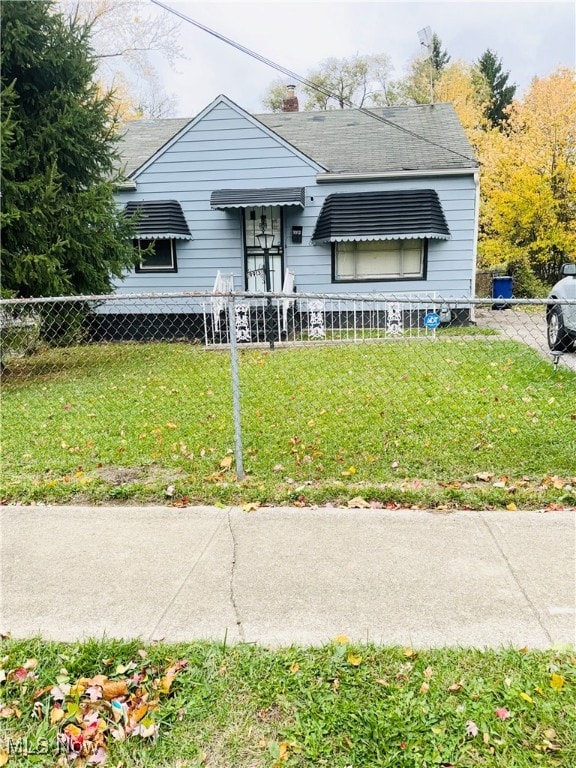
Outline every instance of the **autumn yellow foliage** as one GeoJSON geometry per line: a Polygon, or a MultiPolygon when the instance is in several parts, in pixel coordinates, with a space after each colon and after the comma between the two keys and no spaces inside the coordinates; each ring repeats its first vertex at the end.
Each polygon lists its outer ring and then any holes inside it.
{"type": "Polygon", "coordinates": [[[480,264],[486,266],[501,264],[511,259],[524,259],[541,281],[554,282],[562,262],[574,260],[576,253],[576,81],[571,70],[559,69],[549,77],[534,79],[524,98],[514,101],[509,110],[508,123],[503,131],[493,129],[474,135],[481,165],[481,182],[482,198],[479,248],[480,264]]]}

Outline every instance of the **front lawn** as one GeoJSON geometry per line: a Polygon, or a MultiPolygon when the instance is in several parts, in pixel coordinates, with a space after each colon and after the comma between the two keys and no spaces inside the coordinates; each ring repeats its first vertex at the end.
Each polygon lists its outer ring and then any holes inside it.
{"type": "Polygon", "coordinates": [[[224,642],[143,646],[137,642],[90,641],[80,644],[47,643],[40,640],[3,640],[0,668],[1,765],[23,766],[83,765],[73,752],[81,749],[116,768],[297,768],[327,766],[331,768],[424,768],[441,767],[527,768],[534,766],[565,768],[576,765],[576,659],[573,651],[490,650],[385,648],[350,645],[343,636],[320,648],[291,648],[275,650],[249,645],[226,646],[224,642]]]}
{"type": "Polygon", "coordinates": [[[4,501],[135,501],[189,503],[346,503],[355,498],[370,504],[543,506],[575,504],[576,406],[576,375],[563,369],[554,372],[552,364],[524,345],[507,341],[456,339],[308,346],[279,350],[243,349],[240,354],[245,480],[239,483],[234,474],[232,400],[229,353],[186,344],[152,343],[115,343],[47,350],[26,358],[10,360],[3,377],[3,485],[1,496],[4,501]]]}

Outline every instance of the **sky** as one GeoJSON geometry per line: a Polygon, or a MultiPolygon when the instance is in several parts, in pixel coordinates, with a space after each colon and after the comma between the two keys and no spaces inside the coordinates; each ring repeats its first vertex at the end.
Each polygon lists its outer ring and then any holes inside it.
{"type": "MultiPolygon", "coordinates": [[[[453,60],[476,61],[488,47],[502,58],[503,68],[511,73],[509,82],[518,84],[517,95],[521,96],[535,76],[547,76],[560,66],[576,67],[576,4],[572,2],[508,2],[504,0],[421,2],[380,0],[376,2],[311,0],[290,3],[272,0],[257,2],[196,2],[192,0],[161,0],[167,5],[288,69],[303,76],[325,58],[387,53],[393,62],[393,78],[403,77],[410,60],[422,51],[417,32],[428,26],[438,35],[453,60]]],[[[250,112],[263,111],[262,100],[271,82],[283,75],[184,21],[180,25],[180,43],[186,56],[171,67],[166,61],[156,60],[164,89],[176,98],[175,116],[194,116],[220,94],[224,94],[250,112]]],[[[165,14],[165,10],[154,7],[154,12],[165,14]]]]}

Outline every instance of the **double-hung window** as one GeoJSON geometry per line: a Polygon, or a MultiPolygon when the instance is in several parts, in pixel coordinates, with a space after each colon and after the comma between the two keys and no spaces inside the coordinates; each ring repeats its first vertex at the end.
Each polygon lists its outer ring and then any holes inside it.
{"type": "Polygon", "coordinates": [[[423,279],[425,275],[425,261],[426,241],[422,239],[400,239],[396,240],[352,241],[335,242],[334,247],[334,281],[360,281],[383,280],[423,279]]]}

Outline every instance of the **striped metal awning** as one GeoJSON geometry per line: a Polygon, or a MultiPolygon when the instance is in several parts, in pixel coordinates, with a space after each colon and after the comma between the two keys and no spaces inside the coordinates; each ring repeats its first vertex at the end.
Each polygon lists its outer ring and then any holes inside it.
{"type": "Polygon", "coordinates": [[[386,191],[353,193],[337,193],[329,195],[324,202],[312,238],[313,242],[359,241],[409,239],[450,239],[450,232],[436,191],[430,189],[420,190],[386,191]]]}
{"type": "Polygon", "coordinates": [[[137,236],[143,239],[192,239],[192,237],[181,206],[179,202],[174,200],[160,200],[158,201],[132,201],[127,204],[124,210],[124,214],[129,217],[138,215],[135,225],[137,236]]]}
{"type": "Polygon", "coordinates": [[[211,208],[223,210],[233,208],[243,208],[255,206],[296,206],[305,207],[305,189],[300,187],[293,188],[271,188],[249,189],[229,189],[215,190],[211,195],[211,208]]]}

